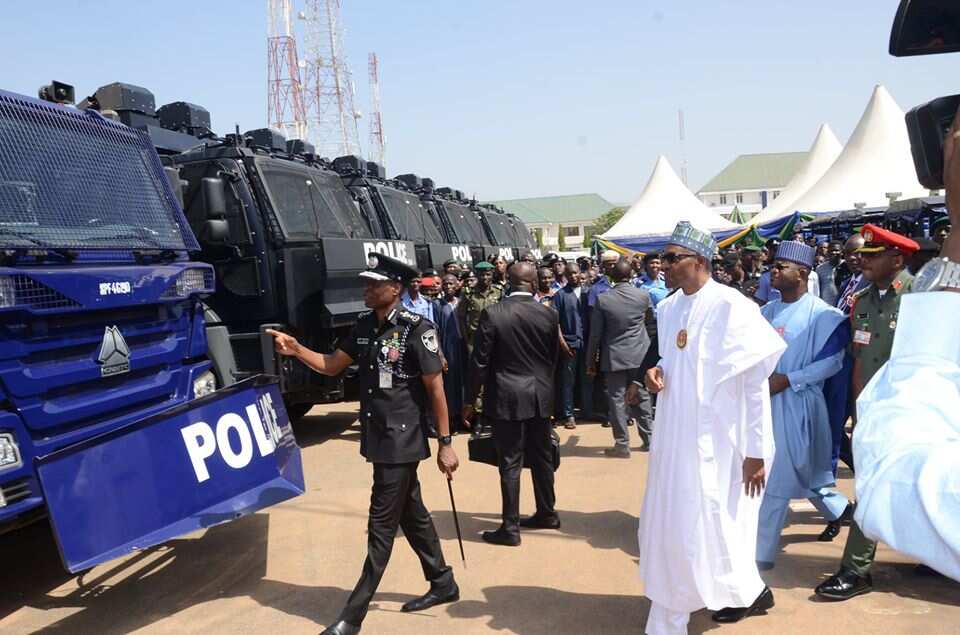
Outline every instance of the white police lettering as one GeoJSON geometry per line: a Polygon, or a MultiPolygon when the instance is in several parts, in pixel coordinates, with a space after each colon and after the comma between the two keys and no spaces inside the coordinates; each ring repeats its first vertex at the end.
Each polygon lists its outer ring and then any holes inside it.
{"type": "Polygon", "coordinates": [[[540,260],[543,258],[541,249],[531,249],[530,252],[536,260],[540,260]]]}
{"type": "Polygon", "coordinates": [[[469,246],[463,245],[453,245],[451,249],[453,259],[462,262],[471,262],[471,258],[469,246]]]}
{"type": "Polygon", "coordinates": [[[363,243],[364,253],[364,257],[373,252],[385,255],[410,265],[414,265],[415,261],[408,256],[407,244],[402,242],[382,241],[376,242],[367,242],[363,243]]]}
{"type": "Polygon", "coordinates": [[[503,257],[507,262],[512,262],[514,259],[513,250],[507,247],[499,248],[499,257],[503,257]]]}
{"type": "Polygon", "coordinates": [[[99,294],[102,296],[124,294],[130,294],[132,291],[131,283],[128,281],[119,281],[115,282],[103,282],[99,283],[99,294]]]}
{"type": "Polygon", "coordinates": [[[257,403],[248,405],[244,410],[247,415],[246,419],[237,413],[229,412],[222,415],[214,428],[202,421],[191,424],[181,429],[181,434],[198,482],[209,480],[210,476],[207,461],[218,452],[226,465],[233,469],[244,469],[253,458],[254,440],[261,458],[272,454],[284,436],[284,430],[278,426],[276,410],[268,393],[258,399],[257,403]],[[240,446],[234,447],[238,441],[240,446]]]}

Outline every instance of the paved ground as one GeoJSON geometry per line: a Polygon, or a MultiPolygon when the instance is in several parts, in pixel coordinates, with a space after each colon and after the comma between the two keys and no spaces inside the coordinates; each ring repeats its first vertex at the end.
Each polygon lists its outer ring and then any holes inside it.
{"type": "MultiPolygon", "coordinates": [[[[335,618],[359,574],[365,549],[365,526],[371,471],[359,456],[354,404],[315,409],[295,430],[303,450],[308,492],[300,498],[271,509],[96,568],[78,577],[64,573],[45,523],[0,538],[0,633],[17,634],[48,630],[69,633],[315,633],[335,618]]],[[[499,493],[495,468],[466,462],[466,437],[458,437],[455,444],[464,463],[454,482],[469,569],[460,564],[446,485],[431,461],[420,465],[425,501],[434,514],[448,560],[453,564],[462,593],[462,601],[420,614],[401,614],[400,604],[426,590],[417,561],[401,537],[364,628],[364,633],[484,633],[497,631],[525,635],[556,633],[641,633],[648,605],[636,576],[636,531],[646,469],[646,455],[635,453],[631,460],[605,459],[600,452],[610,443],[610,431],[589,423],[573,431],[561,430],[564,457],[557,484],[562,530],[525,533],[521,548],[492,547],[479,540],[479,532],[498,525],[499,493]]],[[[800,505],[785,533],[785,552],[767,578],[778,604],[771,614],[721,628],[723,633],[788,633],[943,634],[960,632],[960,584],[915,576],[911,562],[883,547],[874,573],[877,592],[838,605],[811,601],[811,588],[837,567],[847,531],[830,545],[815,542],[823,521],[800,505]]],[[[690,633],[720,629],[701,611],[692,619],[690,633]]],[[[523,481],[522,511],[532,511],[531,486],[523,481]]],[[[849,494],[853,483],[846,479],[841,486],[849,494]]]]}

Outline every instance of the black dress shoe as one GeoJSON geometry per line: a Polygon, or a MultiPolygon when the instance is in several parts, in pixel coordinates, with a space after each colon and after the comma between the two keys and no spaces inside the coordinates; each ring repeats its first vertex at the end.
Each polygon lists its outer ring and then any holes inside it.
{"type": "Polygon", "coordinates": [[[836,519],[829,522],[823,531],[818,537],[818,541],[823,542],[831,542],[839,534],[841,527],[845,525],[849,526],[852,519],[855,508],[855,504],[849,502],[842,514],[836,519]]]}
{"type": "Polygon", "coordinates": [[[456,583],[452,583],[447,589],[435,589],[431,588],[427,593],[420,597],[406,603],[400,608],[404,612],[412,612],[421,611],[437,605],[458,601],[460,598],[459,589],[456,583]]]}
{"type": "Polygon", "coordinates": [[[339,620],[322,631],[321,635],[355,635],[360,633],[361,627],[342,620],[339,620]]]}
{"type": "Polygon", "coordinates": [[[519,546],[521,543],[521,539],[519,535],[514,535],[505,531],[502,528],[494,531],[486,531],[482,533],[482,539],[486,542],[493,544],[505,546],[519,546]]]}
{"type": "Polygon", "coordinates": [[[534,514],[534,515],[520,520],[519,525],[521,528],[532,529],[558,529],[562,526],[559,517],[555,515],[549,516],[534,514]]]}
{"type": "Polygon", "coordinates": [[[868,593],[873,590],[872,579],[871,575],[860,576],[853,572],[846,569],[842,569],[815,588],[815,594],[820,598],[833,601],[843,601],[862,594],[868,593]]]}
{"type": "Polygon", "coordinates": [[[763,614],[774,606],[774,597],[769,587],[765,587],[761,593],[749,607],[730,607],[724,608],[716,612],[712,615],[712,619],[716,622],[721,623],[732,623],[737,622],[748,616],[756,614],[763,614]]]}
{"type": "Polygon", "coordinates": [[[839,533],[842,525],[842,520],[838,519],[829,522],[825,528],[818,537],[817,540],[821,542],[832,542],[839,533]]]}

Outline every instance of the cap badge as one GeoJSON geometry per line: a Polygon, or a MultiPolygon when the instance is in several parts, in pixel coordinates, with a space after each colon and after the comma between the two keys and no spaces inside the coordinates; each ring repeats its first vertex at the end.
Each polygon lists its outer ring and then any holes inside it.
{"type": "Polygon", "coordinates": [[[863,234],[863,238],[865,242],[872,242],[874,238],[874,234],[873,234],[872,230],[866,230],[863,234]]]}

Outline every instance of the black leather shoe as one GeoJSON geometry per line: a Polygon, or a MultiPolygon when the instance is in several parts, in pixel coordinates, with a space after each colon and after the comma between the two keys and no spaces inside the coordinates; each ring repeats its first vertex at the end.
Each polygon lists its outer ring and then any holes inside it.
{"type": "Polygon", "coordinates": [[[543,516],[536,514],[531,516],[520,520],[519,525],[521,528],[530,529],[558,529],[562,526],[558,516],[543,516]]]}
{"type": "Polygon", "coordinates": [[[340,620],[329,626],[321,632],[321,635],[355,635],[360,633],[361,627],[356,625],[351,624],[342,620],[340,620]]]}
{"type": "Polygon", "coordinates": [[[505,531],[502,528],[495,531],[486,531],[482,533],[482,539],[486,542],[493,544],[505,546],[518,546],[521,544],[521,540],[520,536],[511,534],[505,531]]]}
{"type": "Polygon", "coordinates": [[[815,588],[815,594],[822,599],[834,601],[842,601],[873,591],[872,578],[869,574],[862,577],[851,571],[842,569],[815,588]]]}
{"type": "Polygon", "coordinates": [[[748,616],[756,614],[763,614],[774,606],[774,597],[769,587],[765,587],[761,593],[749,607],[730,607],[724,608],[716,612],[712,615],[712,619],[716,622],[721,623],[732,623],[737,622],[748,616]]]}
{"type": "Polygon", "coordinates": [[[406,603],[400,608],[404,612],[412,612],[421,611],[437,605],[458,601],[460,598],[459,589],[455,582],[448,589],[435,589],[431,588],[427,593],[420,597],[406,603]]]}
{"type": "Polygon", "coordinates": [[[611,423],[609,421],[605,420],[604,419],[601,423],[601,426],[604,428],[609,428],[611,427],[611,423]]]}
{"type": "Polygon", "coordinates": [[[818,541],[823,542],[831,542],[839,534],[841,527],[845,525],[849,526],[852,519],[855,508],[854,504],[849,503],[839,518],[829,522],[823,531],[818,537],[818,541]]]}
{"type": "Polygon", "coordinates": [[[828,522],[825,528],[818,537],[817,540],[821,542],[831,542],[836,538],[840,531],[842,524],[841,519],[828,522]]]}

